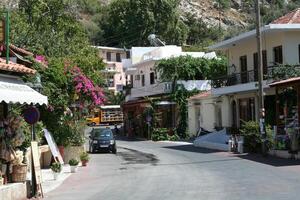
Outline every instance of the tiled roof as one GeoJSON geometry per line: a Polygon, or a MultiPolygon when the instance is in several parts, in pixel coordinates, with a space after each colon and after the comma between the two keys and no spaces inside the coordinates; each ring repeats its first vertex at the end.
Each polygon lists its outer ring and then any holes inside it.
{"type": "Polygon", "coordinates": [[[279,86],[285,85],[288,84],[292,84],[297,82],[298,84],[300,81],[300,77],[295,77],[291,78],[284,80],[279,81],[271,83],[272,84],[269,84],[270,87],[279,86]]]}
{"type": "Polygon", "coordinates": [[[277,19],[270,23],[273,24],[300,24],[300,8],[297,9],[277,19]]]}
{"type": "Polygon", "coordinates": [[[33,56],[34,54],[33,53],[26,50],[18,47],[12,44],[8,45],[10,46],[10,49],[18,52],[25,55],[29,56],[33,56]]]}
{"type": "Polygon", "coordinates": [[[22,73],[27,74],[35,74],[36,72],[36,70],[28,68],[23,65],[18,64],[10,61],[9,64],[6,64],[6,60],[5,60],[1,58],[0,59],[0,70],[2,70],[6,71],[22,73]]]}
{"type": "Polygon", "coordinates": [[[188,99],[192,100],[199,99],[203,98],[208,97],[211,95],[211,91],[206,91],[208,92],[202,92],[193,96],[188,99]]]}

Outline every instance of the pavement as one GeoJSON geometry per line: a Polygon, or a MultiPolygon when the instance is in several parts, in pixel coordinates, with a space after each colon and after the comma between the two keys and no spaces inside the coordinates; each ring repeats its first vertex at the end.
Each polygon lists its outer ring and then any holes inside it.
{"type": "Polygon", "coordinates": [[[157,142],[134,140],[118,140],[118,155],[104,153],[92,154],[90,164],[86,167],[81,169],[75,174],[66,179],[59,187],[45,194],[46,200],[97,200],[101,199],[116,200],[187,200],[191,199],[210,200],[292,200],[298,199],[300,195],[300,160],[289,160],[272,157],[263,157],[259,155],[235,154],[199,148],[195,147],[190,143],[178,142],[157,142]]]}

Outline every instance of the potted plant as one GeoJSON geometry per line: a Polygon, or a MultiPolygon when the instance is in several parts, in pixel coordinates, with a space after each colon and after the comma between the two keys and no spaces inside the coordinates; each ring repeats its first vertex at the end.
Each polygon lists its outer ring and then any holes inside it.
{"type": "Polygon", "coordinates": [[[82,165],[83,166],[87,166],[87,164],[90,158],[88,153],[84,151],[84,152],[81,153],[80,158],[82,165]]]}
{"type": "Polygon", "coordinates": [[[75,159],[70,159],[72,160],[69,160],[70,169],[71,173],[75,173],[77,171],[77,167],[79,163],[79,161],[75,159]]]}
{"type": "Polygon", "coordinates": [[[54,179],[55,180],[57,180],[58,175],[59,175],[62,170],[62,166],[59,162],[55,162],[51,165],[51,169],[53,173],[54,179]]]}

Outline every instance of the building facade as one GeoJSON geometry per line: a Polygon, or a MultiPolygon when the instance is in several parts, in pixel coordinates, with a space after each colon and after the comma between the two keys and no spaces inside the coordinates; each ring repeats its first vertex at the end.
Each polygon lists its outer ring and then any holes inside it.
{"type": "MultiPolygon", "coordinates": [[[[179,56],[189,55],[195,57],[215,58],[215,52],[206,54],[203,52],[183,52],[181,47],[170,45],[171,46],[153,47],[132,47],[131,52],[131,59],[124,59],[123,64],[128,78],[127,85],[128,89],[126,93],[126,101],[123,105],[125,127],[125,131],[128,135],[144,137],[149,136],[147,132],[147,123],[151,123],[150,115],[149,108],[155,107],[155,117],[156,121],[155,127],[167,128],[172,129],[176,126],[178,119],[176,104],[169,99],[169,95],[172,89],[172,84],[169,82],[160,82],[160,75],[155,70],[155,65],[159,60],[179,56]]],[[[191,90],[195,89],[202,90],[210,90],[210,81],[205,81],[199,80],[197,81],[178,81],[179,84],[183,84],[186,89],[191,90]]]]}
{"type": "MultiPolygon", "coordinates": [[[[240,127],[243,121],[259,120],[258,99],[258,57],[256,43],[256,32],[253,30],[216,44],[210,47],[211,50],[218,50],[223,52],[228,58],[228,64],[227,75],[217,78],[212,81],[212,94],[215,100],[215,105],[220,112],[216,117],[219,122],[218,126],[225,127],[240,127]]],[[[270,88],[267,84],[271,81],[268,77],[276,67],[283,65],[299,65],[300,61],[300,24],[299,9],[276,20],[269,24],[262,27],[262,61],[264,78],[263,85],[265,96],[266,122],[271,125],[275,125],[275,115],[274,111],[275,103],[275,92],[274,88],[270,88]]]]}
{"type": "Polygon", "coordinates": [[[115,94],[118,92],[122,92],[126,83],[126,77],[123,69],[122,60],[130,58],[130,52],[124,49],[120,48],[109,47],[99,46],[94,47],[99,50],[99,55],[103,60],[105,64],[105,68],[103,71],[103,73],[105,77],[108,90],[115,94]]]}

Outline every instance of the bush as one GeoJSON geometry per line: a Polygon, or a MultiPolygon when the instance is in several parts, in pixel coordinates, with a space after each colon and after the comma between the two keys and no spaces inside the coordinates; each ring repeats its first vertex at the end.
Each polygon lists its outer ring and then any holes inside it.
{"type": "Polygon", "coordinates": [[[80,160],[83,161],[89,161],[90,159],[89,154],[86,152],[82,152],[80,156],[80,160]]]}
{"type": "Polygon", "coordinates": [[[153,131],[151,138],[154,141],[162,141],[166,140],[173,141],[177,141],[181,138],[176,134],[176,131],[173,135],[173,131],[171,136],[171,132],[168,130],[170,129],[164,128],[155,128],[153,131]]]}
{"type": "Polygon", "coordinates": [[[79,163],[79,161],[75,159],[71,159],[70,161],[69,159],[69,165],[72,166],[77,166],[79,163]]]}
{"type": "MultiPolygon", "coordinates": [[[[250,122],[244,122],[241,129],[240,130],[241,136],[244,136],[244,146],[246,151],[256,153],[262,152],[262,142],[263,142],[259,129],[259,125],[257,122],[253,121],[248,121],[250,122]]],[[[272,135],[272,131],[269,126],[266,126],[267,138],[267,149],[269,150],[272,146],[273,142],[272,135]]]]}
{"type": "Polygon", "coordinates": [[[58,162],[54,162],[53,164],[52,162],[51,169],[53,172],[60,173],[62,170],[62,165],[58,162]]]}

